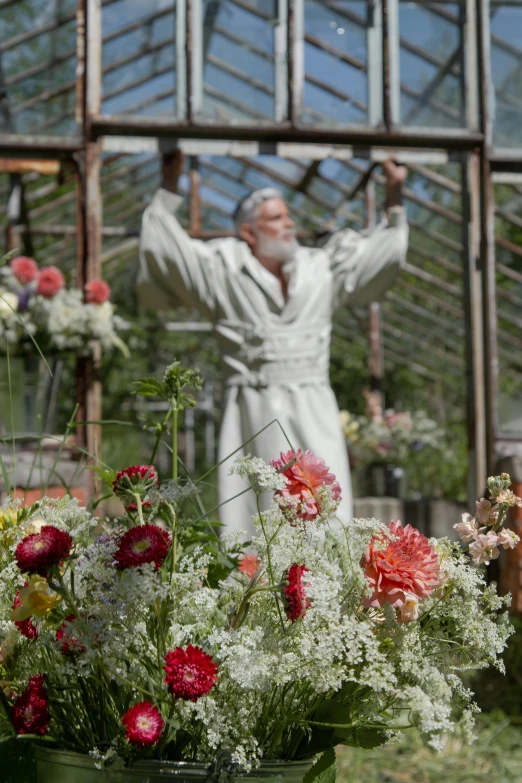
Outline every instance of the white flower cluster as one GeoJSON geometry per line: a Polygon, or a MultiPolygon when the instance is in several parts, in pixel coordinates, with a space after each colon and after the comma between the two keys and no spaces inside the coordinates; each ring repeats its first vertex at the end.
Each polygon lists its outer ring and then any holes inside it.
{"type": "Polygon", "coordinates": [[[122,347],[116,332],[125,327],[125,322],[115,314],[113,304],[109,301],[99,304],[85,304],[82,291],[78,289],[62,289],[50,300],[37,295],[30,302],[30,312],[38,330],[47,334],[50,347],[60,351],[71,350],[81,353],[89,353],[89,340],[100,340],[104,349],[110,349],[116,345],[122,347]]]}
{"type": "MultiPolygon", "coordinates": [[[[0,680],[17,689],[34,673],[45,672],[56,703],[67,703],[68,724],[54,716],[52,727],[56,740],[74,744],[76,733],[99,761],[105,755],[98,749],[112,746],[121,758],[132,759],[133,749],[120,723],[125,710],[144,701],[153,702],[174,734],[179,731],[182,758],[212,761],[218,752],[230,750],[234,761],[247,769],[263,758],[291,758],[314,754],[316,736],[324,724],[338,726],[343,742],[358,744],[360,731],[376,745],[389,741],[394,730],[416,724],[432,746],[442,748],[445,734],[454,728],[453,706],[460,706],[463,727],[471,737],[474,711],[472,695],[459,678],[462,672],[490,665],[502,668],[501,654],[512,628],[503,612],[508,600],[499,597],[459,545],[446,539],[421,542],[438,576],[431,591],[410,594],[404,587],[404,612],[386,602],[368,607],[369,583],[367,556],[372,541],[380,557],[400,535],[388,536],[388,527],[375,519],[321,524],[319,517],[308,523],[291,524],[277,502],[257,517],[254,545],[259,563],[254,577],[246,581],[238,571],[223,569],[228,559],[201,540],[188,546],[176,537],[178,519],[172,514],[168,557],[162,562],[144,562],[138,566],[117,567],[126,530],[94,519],[73,501],[45,501],[19,525],[9,523],[9,555],[0,572],[0,680]],[[73,538],[72,555],[54,576],[59,602],[51,605],[48,594],[39,587],[43,608],[31,616],[39,639],[23,639],[11,615],[14,595],[25,583],[13,560],[14,545],[36,520],[69,532],[73,538]],[[165,656],[174,651],[187,654],[189,644],[217,666],[217,680],[194,698],[171,697],[166,682],[165,656]],[[90,726],[94,723],[104,735],[93,737],[90,726]],[[226,577],[210,578],[215,570],[226,577]]],[[[234,470],[260,490],[280,491],[283,486],[278,472],[253,458],[238,460],[234,470]]],[[[200,681],[195,661],[185,673],[187,688],[200,681]]],[[[136,539],[130,554],[137,557],[149,542],[136,539]]],[[[494,513],[483,504],[480,513],[494,513]]]]}
{"type": "Polygon", "coordinates": [[[237,457],[234,463],[230,469],[229,474],[236,474],[243,478],[258,493],[262,492],[282,490],[286,485],[286,480],[273,466],[269,465],[259,458],[248,455],[246,456],[237,457]]]}

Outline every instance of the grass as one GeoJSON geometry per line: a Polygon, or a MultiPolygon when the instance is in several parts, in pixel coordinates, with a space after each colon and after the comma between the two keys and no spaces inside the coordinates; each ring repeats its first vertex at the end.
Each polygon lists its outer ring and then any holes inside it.
{"type": "Polygon", "coordinates": [[[338,748],[337,767],[337,783],[522,783],[522,729],[511,725],[501,711],[479,716],[477,728],[478,739],[471,745],[466,744],[458,733],[449,737],[445,750],[440,754],[428,748],[414,730],[407,732],[403,741],[387,747],[368,751],[344,747],[338,748]]]}

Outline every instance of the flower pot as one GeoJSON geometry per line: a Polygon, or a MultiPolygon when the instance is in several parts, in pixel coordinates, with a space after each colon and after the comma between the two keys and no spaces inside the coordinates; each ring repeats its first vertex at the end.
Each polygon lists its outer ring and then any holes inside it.
{"type": "Polygon", "coordinates": [[[368,494],[373,497],[383,497],[404,498],[406,493],[406,486],[405,473],[402,467],[385,464],[372,464],[368,470],[368,494]]]}
{"type": "Polygon", "coordinates": [[[38,436],[44,433],[51,433],[54,426],[57,396],[62,367],[61,360],[49,361],[49,365],[53,373],[52,377],[41,358],[37,355],[13,356],[8,363],[7,358],[0,358],[0,436],[9,436],[13,434],[38,436]]]}
{"type": "Polygon", "coordinates": [[[102,770],[96,767],[96,762],[89,756],[75,753],[44,748],[36,748],[37,768],[36,783],[165,783],[165,780],[174,779],[179,783],[233,783],[238,780],[247,783],[300,783],[314,760],[296,761],[270,761],[262,762],[260,767],[248,773],[236,772],[225,764],[218,763],[211,765],[195,762],[142,761],[126,768],[102,770]]]}

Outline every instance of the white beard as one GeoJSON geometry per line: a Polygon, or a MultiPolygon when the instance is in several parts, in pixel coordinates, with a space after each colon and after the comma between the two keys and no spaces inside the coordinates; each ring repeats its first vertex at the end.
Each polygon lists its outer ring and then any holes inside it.
{"type": "Polygon", "coordinates": [[[264,257],[269,258],[282,264],[293,259],[298,248],[298,244],[295,236],[287,240],[278,239],[274,239],[261,232],[257,233],[258,247],[258,252],[264,257]]]}

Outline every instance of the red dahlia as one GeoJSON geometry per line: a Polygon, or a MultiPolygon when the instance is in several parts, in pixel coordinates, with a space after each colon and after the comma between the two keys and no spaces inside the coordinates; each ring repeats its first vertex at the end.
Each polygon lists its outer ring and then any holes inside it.
{"type": "Polygon", "coordinates": [[[48,710],[47,693],[44,683],[47,675],[37,675],[31,677],[27,687],[23,693],[18,697],[11,708],[13,724],[18,734],[30,734],[45,735],[50,721],[50,715],[48,710]]]}
{"type": "Polygon", "coordinates": [[[188,645],[185,649],[178,647],[173,651],[169,651],[165,657],[165,667],[166,677],[164,681],[168,686],[168,691],[177,698],[193,702],[210,692],[218,678],[217,674],[218,668],[212,657],[207,654],[198,646],[188,645]]]}
{"type": "MultiPolygon", "coordinates": [[[[15,621],[15,625],[23,636],[29,639],[34,639],[38,638],[38,629],[32,622],[30,618],[28,618],[22,621],[15,621]]],[[[21,606],[21,601],[19,597],[20,593],[18,589],[13,602],[12,609],[13,610],[21,606]]],[[[24,586],[25,587],[29,586],[28,585],[27,581],[24,586]]]]}
{"type": "Polygon", "coordinates": [[[116,478],[113,482],[113,492],[126,504],[136,502],[136,493],[142,497],[154,487],[158,485],[158,478],[155,469],[152,465],[135,465],[118,472],[116,478]]]}
{"type": "Polygon", "coordinates": [[[140,566],[147,563],[154,563],[157,569],[161,566],[168,554],[170,543],[170,537],[169,533],[152,524],[145,524],[129,529],[120,540],[118,549],[115,554],[116,567],[121,570],[140,566]]]}
{"type": "Polygon", "coordinates": [[[25,285],[35,280],[38,274],[38,267],[35,261],[31,258],[23,256],[19,256],[12,260],[10,265],[12,273],[21,284],[25,285]]]}
{"type": "Polygon", "coordinates": [[[126,737],[132,745],[135,745],[141,748],[155,744],[159,739],[163,730],[164,722],[157,707],[147,700],[131,707],[122,717],[122,722],[126,729],[126,737]]]}
{"type": "Polygon", "coordinates": [[[302,578],[304,573],[310,571],[305,566],[295,563],[290,566],[286,575],[287,586],[283,589],[286,617],[293,623],[298,619],[305,616],[307,610],[311,605],[306,595],[302,578]]]}
{"type": "Polygon", "coordinates": [[[86,284],[84,287],[86,302],[90,304],[102,304],[109,299],[111,292],[109,285],[104,281],[100,279],[94,279],[86,284]]]}
{"type": "Polygon", "coordinates": [[[74,614],[70,614],[65,619],[63,625],[56,631],[56,640],[59,645],[60,651],[63,655],[73,655],[85,652],[85,646],[71,631],[70,623],[77,619],[74,614]]]}
{"type": "Polygon", "coordinates": [[[48,569],[68,557],[73,543],[71,536],[67,533],[51,525],[44,525],[38,533],[27,536],[21,540],[15,551],[15,558],[18,566],[22,572],[33,573],[46,577],[48,569]]]}
{"type": "Polygon", "coordinates": [[[37,294],[38,294],[45,298],[53,298],[65,285],[65,280],[61,271],[56,266],[49,266],[40,270],[37,277],[37,294]]]}

